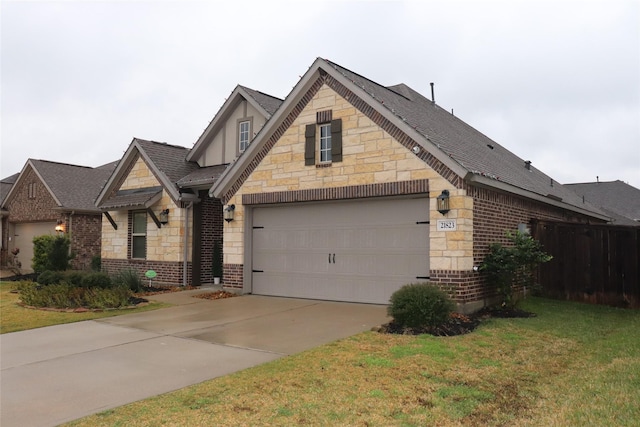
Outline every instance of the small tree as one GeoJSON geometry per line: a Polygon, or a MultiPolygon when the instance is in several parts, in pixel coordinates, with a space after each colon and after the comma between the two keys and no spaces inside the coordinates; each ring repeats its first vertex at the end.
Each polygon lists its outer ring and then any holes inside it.
{"type": "Polygon", "coordinates": [[[64,271],[70,267],[70,261],[73,257],[69,254],[70,241],[67,236],[60,236],[42,235],[33,238],[34,250],[33,263],[32,265],[33,269],[37,274],[47,270],[54,271],[64,271]]]}
{"type": "Polygon", "coordinates": [[[488,281],[496,286],[502,298],[502,305],[508,307],[514,307],[517,301],[514,294],[514,286],[532,286],[534,271],[539,264],[550,261],[552,256],[544,252],[540,243],[527,234],[516,231],[515,235],[507,231],[507,237],[514,245],[507,247],[495,242],[489,246],[489,252],[479,269],[485,272],[488,281]]]}

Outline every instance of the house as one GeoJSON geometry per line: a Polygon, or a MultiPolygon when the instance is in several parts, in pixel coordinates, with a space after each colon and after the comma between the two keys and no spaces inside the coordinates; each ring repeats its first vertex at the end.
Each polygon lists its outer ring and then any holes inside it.
{"type": "Polygon", "coordinates": [[[318,57],[239,159],[228,167],[210,188],[209,194],[225,204],[224,245],[224,286],[246,293],[305,298],[387,304],[391,294],[403,284],[431,280],[449,290],[460,311],[469,312],[484,306],[495,293],[485,285],[477,269],[492,242],[504,242],[507,230],[526,229],[531,219],[539,218],[578,222],[607,222],[608,216],[556,181],[405,84],[386,87],[330,61],[318,57]]]}
{"type": "Polygon", "coordinates": [[[569,188],[599,208],[604,212],[611,217],[612,224],[619,225],[640,226],[640,190],[624,182],[619,180],[608,182],[598,182],[564,184],[569,188]]]}
{"type": "Polygon", "coordinates": [[[133,268],[140,276],[151,270],[156,273],[155,283],[167,285],[196,285],[212,282],[213,253],[216,242],[222,246],[222,206],[219,200],[208,197],[208,190],[230,163],[234,162],[249,146],[254,136],[264,125],[281,103],[281,100],[243,86],[237,86],[217,113],[191,149],[163,143],[134,138],[121,160],[96,199],[95,206],[103,212],[106,219],[102,224],[102,242],[101,259],[103,269],[110,273],[133,268]]]}
{"type": "Polygon", "coordinates": [[[117,163],[113,162],[96,168],[60,163],[44,160],[28,159],[2,203],[1,208],[6,214],[7,221],[6,230],[3,234],[3,246],[9,251],[19,248],[18,259],[22,265],[22,273],[32,272],[31,263],[33,256],[33,238],[42,235],[50,235],[56,233],[56,228],[70,237],[70,249],[73,255],[72,266],[77,269],[86,269],[90,267],[92,258],[100,254],[101,228],[101,211],[94,206],[95,198],[117,163]]]}
{"type": "Polygon", "coordinates": [[[17,173],[0,180],[0,266],[7,266],[8,246],[8,239],[4,239],[8,234],[8,211],[3,208],[2,209],[3,203],[11,188],[16,181],[20,173],[17,173]]]}

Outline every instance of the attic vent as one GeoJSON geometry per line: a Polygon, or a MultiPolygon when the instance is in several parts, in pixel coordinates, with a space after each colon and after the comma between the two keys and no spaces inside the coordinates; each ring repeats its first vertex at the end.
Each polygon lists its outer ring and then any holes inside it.
{"type": "Polygon", "coordinates": [[[525,167],[527,170],[531,170],[531,163],[533,163],[529,160],[528,160],[523,163],[525,163],[525,167]]]}
{"type": "Polygon", "coordinates": [[[495,147],[491,144],[487,144],[487,147],[491,149],[492,151],[494,148],[495,147]]]}

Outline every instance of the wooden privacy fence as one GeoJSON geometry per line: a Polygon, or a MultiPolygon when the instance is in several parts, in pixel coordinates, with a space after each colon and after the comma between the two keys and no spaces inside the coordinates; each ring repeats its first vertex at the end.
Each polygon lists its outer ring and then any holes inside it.
{"type": "Polygon", "coordinates": [[[552,260],[540,266],[538,279],[544,290],[545,295],[555,298],[626,307],[640,308],[640,227],[616,226],[601,224],[582,224],[534,220],[532,224],[532,236],[542,244],[545,251],[553,256],[552,260]]]}

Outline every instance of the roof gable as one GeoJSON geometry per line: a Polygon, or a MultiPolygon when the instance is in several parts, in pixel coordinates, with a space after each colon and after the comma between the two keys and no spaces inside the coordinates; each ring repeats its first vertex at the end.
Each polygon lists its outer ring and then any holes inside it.
{"type": "Polygon", "coordinates": [[[198,197],[181,192],[176,183],[182,178],[199,169],[197,164],[185,160],[188,148],[134,138],[132,142],[97,198],[95,204],[99,207],[105,208],[111,205],[110,200],[120,188],[133,165],[139,158],[143,160],[160,185],[169,195],[175,203],[189,199],[194,202],[198,197]]]}
{"type": "Polygon", "coordinates": [[[196,142],[186,157],[187,161],[194,161],[199,158],[211,142],[216,133],[219,131],[236,107],[243,101],[247,100],[267,121],[272,116],[282,103],[280,99],[240,85],[237,85],[225,102],[215,115],[196,142]]]}
{"type": "Polygon", "coordinates": [[[21,185],[21,178],[26,170],[31,169],[46,188],[57,206],[61,209],[79,211],[97,212],[94,202],[97,195],[111,173],[111,169],[107,167],[97,168],[60,163],[42,160],[28,159],[18,178],[4,201],[9,199],[14,189],[21,185]]]}
{"type": "Polygon", "coordinates": [[[418,146],[423,147],[416,155],[454,185],[461,189],[467,182],[475,185],[491,187],[566,208],[570,206],[575,210],[602,218],[603,214],[598,209],[583,202],[577,195],[481,133],[404,84],[385,87],[329,61],[318,58],[301,79],[271,119],[258,134],[244,155],[230,166],[210,190],[210,194],[227,201],[240,188],[243,182],[271,148],[322,85],[326,84],[390,134],[408,149],[418,146]]]}

